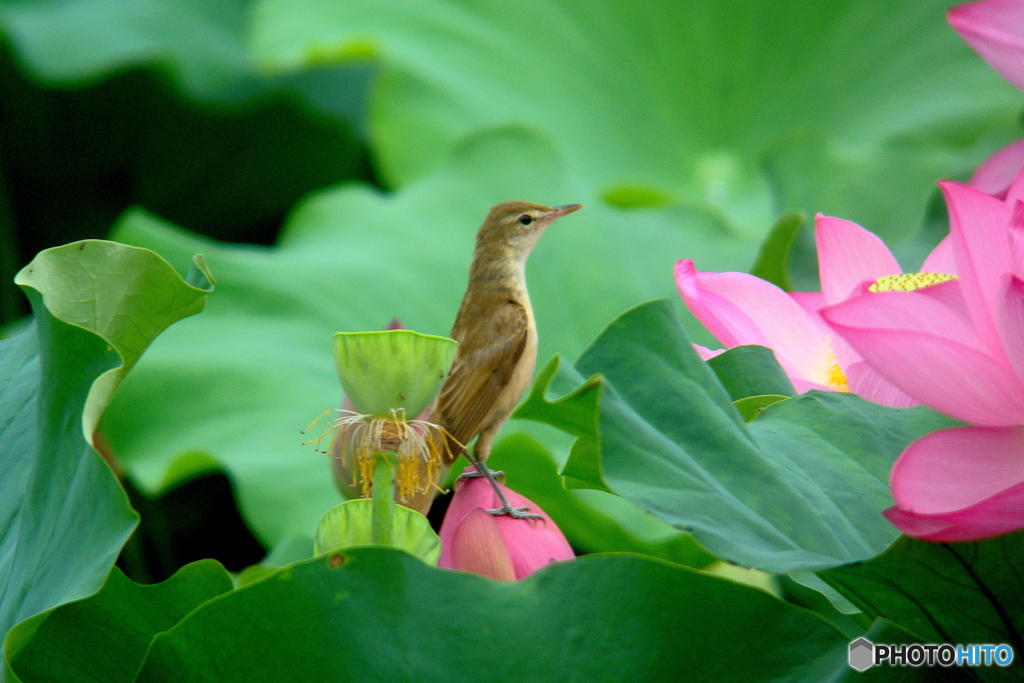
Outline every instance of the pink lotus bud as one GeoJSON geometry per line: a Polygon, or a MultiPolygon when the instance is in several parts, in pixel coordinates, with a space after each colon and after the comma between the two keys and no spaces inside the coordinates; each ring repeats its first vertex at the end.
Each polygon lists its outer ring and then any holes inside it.
{"type": "MultiPolygon", "coordinates": [[[[438,567],[474,572],[498,580],[518,580],[552,562],[573,559],[574,553],[558,527],[543,510],[523,496],[503,486],[502,491],[513,507],[527,506],[532,513],[540,514],[543,519],[517,519],[507,515],[492,516],[487,510],[501,508],[501,503],[490,484],[485,478],[475,478],[459,482],[441,527],[440,534],[442,548],[438,567]]],[[[464,472],[474,472],[475,468],[469,467],[464,472]]]]}

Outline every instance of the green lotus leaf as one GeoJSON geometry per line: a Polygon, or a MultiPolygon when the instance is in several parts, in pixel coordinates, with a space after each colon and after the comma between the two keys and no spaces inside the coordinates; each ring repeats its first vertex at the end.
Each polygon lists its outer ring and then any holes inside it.
{"type": "Polygon", "coordinates": [[[164,582],[153,585],[140,585],[130,580],[116,567],[112,569],[101,590],[91,597],[50,610],[15,626],[5,644],[4,659],[9,668],[10,682],[61,681],[95,680],[102,672],[102,680],[108,683],[131,683],[152,639],[160,632],[166,631],[201,604],[233,589],[231,577],[217,561],[206,559],[185,566],[164,582]]]}
{"type": "Polygon", "coordinates": [[[353,680],[482,681],[613,680],[670,681],[834,680],[845,671],[849,639],[815,614],[733,581],[660,561],[622,554],[590,556],[551,565],[521,581],[501,582],[466,573],[436,569],[390,548],[368,547],[336,552],[294,565],[209,602],[154,639],[136,679],[140,683],[186,680],[230,682],[260,680],[341,681],[353,680]]]}
{"type": "Polygon", "coordinates": [[[249,0],[208,0],[202,3],[177,0],[27,0],[0,0],[0,30],[30,76],[51,86],[77,87],[132,68],[157,67],[190,98],[221,104],[235,104],[285,92],[303,99],[306,104],[334,115],[343,114],[355,121],[362,120],[368,74],[364,67],[316,69],[297,78],[269,75],[256,61],[247,41],[252,4],[249,0]]]}
{"type": "Polygon", "coordinates": [[[0,634],[21,620],[92,591],[102,583],[138,519],[110,468],[91,447],[97,420],[128,370],[133,367],[154,337],[177,320],[200,311],[212,284],[201,257],[186,283],[163,258],[147,250],[99,240],[88,240],[42,251],[16,278],[33,305],[34,322],[25,332],[0,342],[0,538],[0,634]]]}
{"type": "MultiPolygon", "coordinates": [[[[497,443],[487,463],[494,468],[505,472],[508,485],[534,502],[555,520],[574,548],[583,553],[630,552],[655,557],[701,569],[717,559],[706,551],[688,534],[641,510],[625,499],[602,491],[566,488],[557,473],[569,455],[570,440],[556,438],[565,435],[551,433],[551,428],[524,420],[513,420],[512,433],[497,443]]],[[[453,468],[453,476],[460,471],[453,468]]]]}
{"type": "Polygon", "coordinates": [[[758,416],[768,407],[789,398],[788,396],[773,394],[752,396],[736,400],[734,404],[745,421],[749,422],[758,416]]]}
{"type": "Polygon", "coordinates": [[[734,401],[757,396],[774,395],[793,396],[797,393],[789,378],[779,364],[772,349],[756,345],[739,345],[731,348],[707,361],[708,365],[734,401]]]}
{"type": "Polygon", "coordinates": [[[751,268],[750,273],[767,281],[787,291],[792,289],[789,281],[788,270],[789,254],[795,240],[806,222],[806,216],[800,212],[787,212],[778,217],[761,246],[756,260],[751,268]]]}
{"type": "MultiPolygon", "coordinates": [[[[884,617],[928,642],[973,643],[1008,643],[1019,657],[1024,645],[1021,625],[1024,621],[1024,531],[1017,531],[993,538],[972,542],[938,543],[903,537],[884,553],[865,562],[838,567],[818,574],[871,617],[884,617]]],[[[1019,677],[1020,665],[1014,662],[1018,675],[1008,675],[1012,669],[992,667],[990,673],[979,676],[984,680],[1012,680],[1019,677]]]]}
{"type": "Polygon", "coordinates": [[[763,236],[779,213],[788,209],[827,213],[859,221],[896,243],[916,232],[937,177],[964,176],[1001,144],[1019,136],[1020,95],[965,45],[945,21],[948,0],[895,3],[885,0],[731,0],[651,1],[519,0],[511,5],[480,0],[263,0],[256,5],[252,33],[253,57],[271,73],[299,73],[328,62],[351,63],[371,57],[381,70],[371,93],[369,124],[379,165],[389,182],[401,187],[441,166],[465,136],[481,129],[516,122],[550,136],[565,154],[569,173],[611,206],[638,212],[673,205],[695,207],[720,218],[736,236],[763,236]]]}

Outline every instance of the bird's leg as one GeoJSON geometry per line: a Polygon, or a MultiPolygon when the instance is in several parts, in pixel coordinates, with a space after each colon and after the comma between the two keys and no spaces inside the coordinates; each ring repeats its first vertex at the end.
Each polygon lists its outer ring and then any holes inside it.
{"type": "Polygon", "coordinates": [[[493,472],[481,461],[467,452],[466,456],[477,470],[478,474],[462,475],[473,477],[483,476],[487,478],[502,504],[502,508],[488,509],[487,512],[493,515],[504,515],[506,514],[518,519],[544,519],[541,515],[528,512],[529,506],[517,507],[512,507],[500,488],[493,472]]]}
{"type": "Polygon", "coordinates": [[[470,455],[468,450],[465,454],[477,471],[487,478],[502,504],[500,508],[486,510],[493,515],[508,515],[517,519],[544,519],[541,515],[528,512],[529,508],[525,506],[516,508],[511,506],[501,489],[495,477],[495,473],[484,465],[484,458],[489,455],[491,435],[481,433],[476,446],[474,455],[470,455]]]}
{"type": "Polygon", "coordinates": [[[472,456],[467,448],[463,453],[466,457],[476,469],[474,472],[464,472],[457,477],[456,482],[468,479],[485,477],[492,478],[502,477],[502,484],[504,481],[504,472],[500,471],[490,470],[481,464],[489,456],[491,439],[485,435],[481,434],[478,439],[474,449],[476,457],[472,456]]]}

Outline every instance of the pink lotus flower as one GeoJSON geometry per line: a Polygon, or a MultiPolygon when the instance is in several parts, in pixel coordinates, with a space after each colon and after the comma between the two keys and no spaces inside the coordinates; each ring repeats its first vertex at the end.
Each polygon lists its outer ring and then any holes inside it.
{"type": "MultiPolygon", "coordinates": [[[[771,348],[798,392],[813,389],[854,392],[870,401],[901,408],[917,403],[912,398],[885,380],[861,359],[859,355],[832,332],[817,313],[822,306],[840,302],[855,291],[860,283],[902,273],[901,268],[886,246],[878,237],[852,222],[818,215],[816,219],[816,237],[822,292],[786,292],[770,283],[745,273],[699,273],[689,258],[676,263],[675,272],[678,288],[689,309],[725,347],[756,343],[771,348]]],[[[923,269],[948,272],[952,267],[947,241],[943,241],[927,259],[923,269]]],[[[722,353],[695,345],[704,360],[722,353]]]]}
{"type": "MultiPolygon", "coordinates": [[[[1020,0],[984,0],[956,6],[948,11],[947,16],[949,23],[965,41],[992,67],[1018,89],[1024,90],[1024,3],[1020,0]]],[[[978,168],[968,184],[999,198],[1004,198],[1010,185],[1024,166],[1024,139],[1004,147],[996,152],[978,168]]]]}
{"type": "Polygon", "coordinates": [[[900,456],[889,475],[896,506],[885,512],[888,518],[907,535],[938,541],[973,540],[1024,527],[1024,427],[1024,312],[1024,206],[1019,200],[1024,192],[1024,173],[1010,189],[1005,202],[966,185],[948,181],[940,182],[950,212],[950,243],[960,280],[916,291],[863,293],[821,311],[825,319],[879,374],[916,399],[940,411],[977,426],[940,430],[914,441],[900,456]]]}
{"type": "MultiPolygon", "coordinates": [[[[438,567],[474,572],[498,580],[518,580],[553,562],[573,559],[575,555],[557,525],[535,503],[502,485],[502,491],[513,507],[528,506],[531,512],[542,515],[542,520],[516,519],[507,515],[493,516],[486,510],[499,508],[501,504],[489,482],[483,478],[465,479],[456,485],[456,490],[445,516],[439,534],[442,544],[438,567]]],[[[474,472],[475,468],[469,467],[464,472],[474,472]]]]}

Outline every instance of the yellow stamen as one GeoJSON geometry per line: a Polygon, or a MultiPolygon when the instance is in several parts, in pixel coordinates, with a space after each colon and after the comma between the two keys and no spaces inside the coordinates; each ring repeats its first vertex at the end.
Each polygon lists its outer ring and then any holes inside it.
{"type": "Polygon", "coordinates": [[[377,453],[390,452],[396,454],[395,481],[398,502],[403,503],[435,486],[442,467],[442,449],[447,449],[447,439],[444,429],[427,421],[407,420],[403,410],[393,410],[388,418],[339,410],[345,414],[332,422],[333,435],[330,450],[337,458],[350,458],[354,464],[352,487],[359,485],[363,497],[372,495],[373,474],[377,453]]]}
{"type": "Polygon", "coordinates": [[[908,273],[903,274],[884,276],[879,278],[867,288],[871,292],[879,292],[898,291],[907,292],[921,289],[957,279],[956,275],[941,273],[908,273]]]}
{"type": "MultiPolygon", "coordinates": [[[[320,445],[324,438],[334,430],[334,422],[329,422],[326,427],[322,429],[320,433],[316,438],[306,442],[302,442],[302,445],[310,445],[315,444],[316,449],[320,450],[320,445]]],[[[313,429],[313,428],[323,417],[332,412],[336,412],[336,409],[329,409],[313,420],[307,428],[299,433],[305,434],[313,429]]],[[[333,446],[333,439],[331,443],[333,446]]],[[[329,451],[322,451],[326,453],[329,451]]]]}
{"type": "Polygon", "coordinates": [[[844,392],[849,392],[848,382],[844,372],[836,360],[835,355],[832,349],[832,342],[831,335],[827,335],[829,350],[827,356],[826,385],[834,390],[844,392]]]}
{"type": "Polygon", "coordinates": [[[827,371],[827,386],[831,387],[838,391],[848,392],[849,390],[847,378],[840,367],[837,362],[832,362],[827,371]]]}

